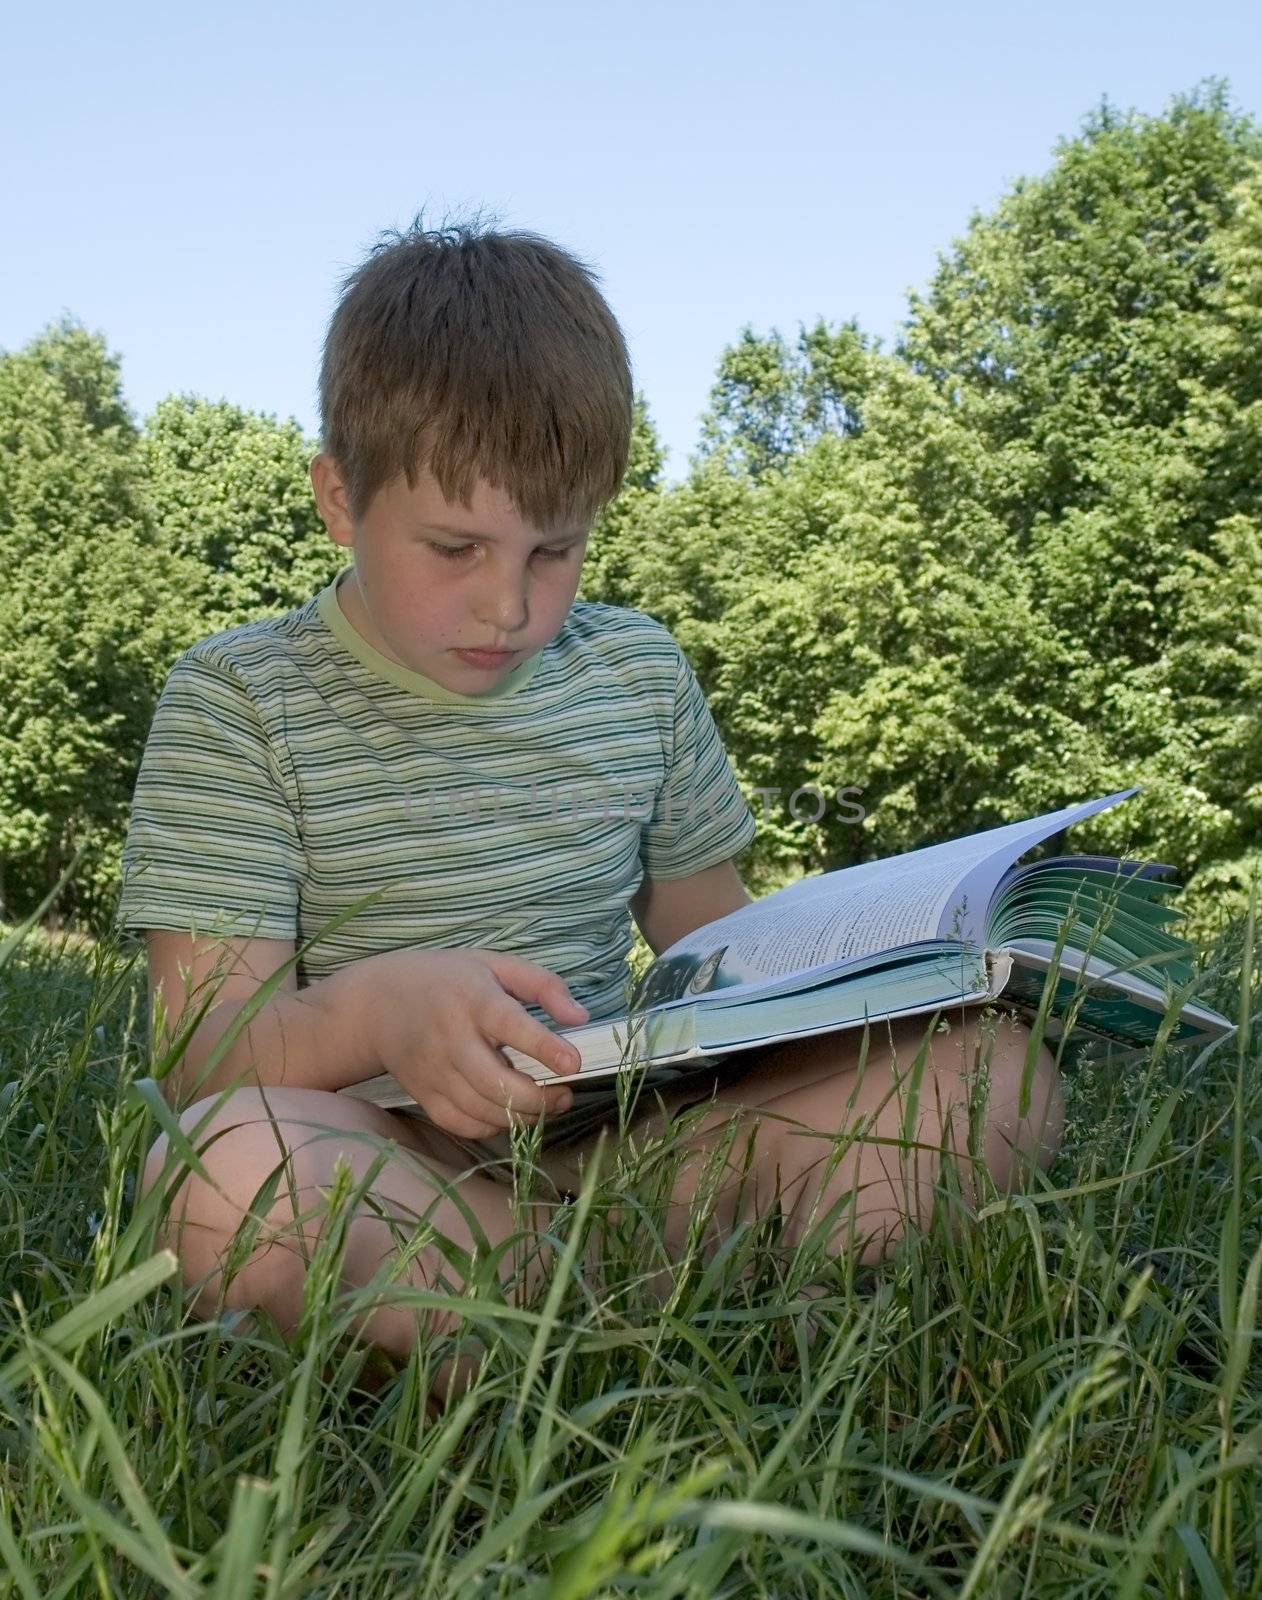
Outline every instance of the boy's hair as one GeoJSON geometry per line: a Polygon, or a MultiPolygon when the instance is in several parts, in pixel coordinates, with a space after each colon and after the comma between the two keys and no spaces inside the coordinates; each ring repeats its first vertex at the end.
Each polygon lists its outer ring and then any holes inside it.
{"type": "Polygon", "coordinates": [[[593,268],[532,231],[486,231],[479,220],[424,231],[419,213],[405,232],[385,230],[363,263],[346,278],[324,342],[318,387],[323,449],[336,460],[346,485],[350,514],[357,522],[379,490],[402,473],[412,489],[423,466],[432,473],[447,500],[470,508],[474,479],[480,476],[507,493],[520,515],[537,528],[587,526],[617,492],[627,467],[634,407],[629,357],[621,329],[598,289],[593,268]]]}

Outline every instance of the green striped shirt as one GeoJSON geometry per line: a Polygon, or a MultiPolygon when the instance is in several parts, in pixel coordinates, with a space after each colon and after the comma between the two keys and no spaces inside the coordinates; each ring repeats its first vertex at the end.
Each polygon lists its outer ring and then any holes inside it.
{"type": "Polygon", "coordinates": [[[297,966],[300,987],[373,953],[403,948],[478,947],[514,953],[559,973],[596,1020],[624,1011],[632,933],[628,901],[643,879],[687,876],[737,854],[757,830],[693,670],[665,625],[635,609],[576,599],[552,641],[484,695],[459,694],[382,656],[350,625],[335,596],[348,568],[317,596],[280,616],[248,623],[201,640],[178,657],[160,694],[133,795],[116,920],[121,933],[150,928],[310,941],[297,966]],[[372,890],[380,891],[371,903],[329,934],[323,926],[372,890]]]}

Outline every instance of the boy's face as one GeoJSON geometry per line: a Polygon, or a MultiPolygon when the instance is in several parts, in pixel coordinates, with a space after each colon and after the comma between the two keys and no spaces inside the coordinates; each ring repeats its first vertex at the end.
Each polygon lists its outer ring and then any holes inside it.
{"type": "Polygon", "coordinates": [[[357,526],[350,521],[343,482],[332,457],[321,453],[311,463],[311,477],[320,514],[335,542],[353,550],[354,572],[338,589],[338,600],[354,628],[383,655],[457,693],[477,694],[493,687],[530,656],[543,650],[560,629],[576,594],[589,531],[585,527],[540,531],[522,520],[506,495],[481,479],[475,480],[472,509],[447,502],[429,471],[423,469],[413,490],[401,474],[377,494],[357,526]],[[457,653],[468,649],[508,652],[483,662],[457,653]]]}

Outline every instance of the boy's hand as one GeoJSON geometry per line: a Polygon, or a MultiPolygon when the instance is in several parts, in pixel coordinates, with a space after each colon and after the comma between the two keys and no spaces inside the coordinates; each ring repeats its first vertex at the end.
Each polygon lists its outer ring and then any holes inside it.
{"type": "Polygon", "coordinates": [[[393,950],[367,959],[362,1022],[373,1057],[411,1095],[439,1128],[461,1137],[486,1137],[510,1127],[509,1110],[533,1122],[545,1108],[551,1116],[573,1104],[568,1086],[539,1083],[512,1066],[498,1048],[507,1044],[559,1073],[574,1073],[582,1063],[578,1051],[525,1011],[522,1000],[541,1006],[564,1025],[578,1025],[589,1016],[560,976],[523,958],[486,949],[393,950]]]}

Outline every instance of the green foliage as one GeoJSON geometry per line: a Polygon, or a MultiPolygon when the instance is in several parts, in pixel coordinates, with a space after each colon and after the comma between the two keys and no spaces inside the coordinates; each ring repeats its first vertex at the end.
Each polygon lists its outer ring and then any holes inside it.
{"type": "MultiPolygon", "coordinates": [[[[363,1362],[358,1305],[339,1272],[345,1228],[328,1228],[308,1279],[302,1347],[190,1309],[134,1192],[153,1121],[135,1081],[145,1070],[143,971],[122,972],[115,948],[10,944],[0,992],[1,1357],[0,1592],[168,1593],[369,1594],[1232,1593],[1248,1591],[1258,1552],[1259,1070],[1256,1031],[1195,1061],[1163,1050],[1123,1073],[1087,1052],[1067,1081],[1066,1142],[1043,1192],[986,1205],[963,1235],[935,1221],[868,1274],[808,1243],[789,1251],[771,1219],[727,1230],[719,1253],[666,1260],[657,1221],[670,1150],[623,1151],[607,1184],[555,1209],[550,1240],[567,1251],[538,1305],[511,1306],[489,1263],[458,1309],[489,1352],[468,1399],[446,1420],[426,1417],[421,1398],[451,1343],[425,1342],[378,1400],[352,1389],[363,1362]],[[578,1266],[599,1226],[600,1281],[578,1266]],[[665,1267],[671,1279],[665,1310],[646,1287],[665,1267]]],[[[1169,860],[1186,879],[1187,934],[1208,941],[1206,1002],[1245,1020],[1258,1010],[1252,939],[1235,915],[1262,860],[1262,143],[1213,83],[1151,119],[1100,107],[1040,180],[1022,181],[945,256],[892,353],[845,323],[762,337],[747,326],[723,357],[687,481],[664,490],[661,450],[641,395],[626,486],[593,531],[582,594],[644,609],[670,626],[696,666],[747,790],[777,788],[743,874],[759,893],[800,872],[867,859],[1137,783],[1144,793],[1073,833],[1071,845],[1169,860]],[[790,813],[788,795],[807,785],[858,792],[862,822],[831,802],[818,822],[790,813]]],[[[302,602],[345,561],[317,522],[306,474],[312,447],[293,425],[180,395],[136,429],[105,342],[67,321],[0,359],[0,549],[10,581],[0,600],[0,895],[11,917],[38,908],[85,837],[91,848],[53,916],[98,929],[111,912],[128,799],[158,689],[177,652],[209,632],[302,602]]],[[[344,1222],[349,1183],[325,1197],[344,1222]]]]}
{"type": "Polygon", "coordinates": [[[899,351],[916,371],[928,374],[993,448],[1017,447],[1025,470],[1021,489],[1027,518],[1095,502],[1102,444],[1117,429],[1168,429],[1188,407],[1185,385],[1200,365],[1194,325],[1210,311],[1219,279],[1214,240],[1240,206],[1236,186],[1257,166],[1262,140],[1252,120],[1231,112],[1223,86],[1212,83],[1190,96],[1175,98],[1164,117],[1119,114],[1106,103],[1087,120],[1079,137],[1060,141],[1054,166],[1042,179],[1018,181],[990,216],[975,215],[966,236],[943,258],[926,296],[911,296],[911,316],[899,351]]]}
{"type": "MultiPolygon", "coordinates": [[[[883,855],[1137,783],[1144,793],[1076,834],[1075,846],[1148,854],[1180,870],[1193,933],[1208,936],[1242,901],[1251,870],[1262,863],[1262,477],[1262,132],[1210,81],[1153,118],[1100,105],[1041,178],[1022,180],[945,252],[891,352],[849,322],[803,325],[794,340],[746,327],[722,356],[686,481],[663,488],[661,444],[639,394],[625,486],[593,528],[580,595],[645,610],[670,627],[694,663],[762,827],[742,870],[757,893],[800,873],[883,855]],[[829,797],[822,815],[788,800],[811,784],[829,797]]],[[[1,606],[0,888],[17,912],[39,901],[86,829],[100,834],[83,881],[59,907],[97,927],[156,690],[177,650],[208,633],[303,602],[346,561],[319,524],[307,475],[313,447],[296,426],[183,394],[163,400],[139,432],[121,400],[117,363],[100,341],[66,324],[0,361],[0,545],[16,578],[1,606]]]]}
{"type": "Polygon", "coordinates": [[[618,605],[628,604],[628,568],[634,563],[643,534],[641,523],[647,507],[659,493],[664,454],[642,393],[635,396],[633,426],[627,470],[619,493],[591,527],[578,597],[618,605]]]}
{"type": "Polygon", "coordinates": [[[274,615],[303,603],[349,562],[349,553],[331,541],[316,508],[307,472],[314,451],[294,419],[279,425],[273,417],[252,415],[225,401],[211,403],[186,394],[161,401],[147,422],[141,448],[153,514],[165,547],[189,559],[198,579],[193,601],[202,636],[265,615],[274,615]]]}
{"type": "Polygon", "coordinates": [[[862,425],[862,406],[869,386],[872,356],[879,346],[862,333],[853,319],[834,330],[821,318],[809,329],[803,327],[792,352],[776,329],[769,337],[761,337],[747,324],[736,345],[723,351],[703,424],[698,460],[718,454],[760,480],[824,434],[858,433],[862,425]]]}
{"type": "MultiPolygon", "coordinates": [[[[717,1139],[682,1249],[667,1246],[667,1199],[685,1161],[696,1171],[695,1121],[616,1142],[575,1198],[558,1198],[517,1146],[513,1236],[503,1254],[483,1244],[458,1294],[431,1287],[414,1253],[434,1236],[410,1223],[380,1168],[399,1151],[346,1144],[333,1184],[302,1200],[303,1243],[276,1242],[307,1261],[300,1326],[284,1334],[269,1317],[195,1300],[139,1175],[158,1132],[144,1046],[144,970],[107,939],[91,946],[29,932],[10,950],[0,1000],[0,1596],[273,1596],[277,1600],[556,1597],[1030,1596],[1032,1600],[1255,1594],[1262,1527],[1262,1346],[1257,1315],[1262,1252],[1262,1074],[1257,1037],[1199,1057],[1162,1050],[1126,1069],[1087,1057],[1065,1079],[1066,1135],[1045,1177],[1007,1197],[983,1174],[975,1205],[936,1160],[931,1215],[872,1266],[846,1250],[846,1181],[795,1242],[773,1205],[734,1198],[743,1152],[717,1139]],[[364,1322],[388,1302],[421,1319],[435,1302],[455,1309],[450,1329],[426,1331],[405,1359],[365,1344],[364,1322]],[[349,1223],[372,1214],[398,1217],[396,1241],[367,1287],[349,1223]],[[424,1399],[458,1342],[483,1354],[466,1395],[431,1414],[424,1399]],[[530,1291],[520,1281],[534,1250],[549,1264],[530,1291]]],[[[1235,1016],[1257,1010],[1252,929],[1235,924],[1225,945],[1212,1000],[1235,1016]]],[[[222,1254],[240,1265],[260,1243],[257,1220],[243,1220],[222,1254]]],[[[178,1155],[167,1171],[172,1193],[186,1174],[178,1155]]]]}
{"type": "Polygon", "coordinates": [[[1212,82],[1153,118],[1100,108],[1040,180],[1023,180],[944,257],[891,355],[865,344],[854,328],[801,330],[795,354],[777,332],[760,339],[749,327],[722,357],[692,476],[645,517],[645,556],[631,567],[625,597],[669,623],[693,658],[740,772],[750,787],[859,786],[862,824],[834,805],[815,824],[773,807],[752,853],[757,882],[882,855],[1137,783],[1144,793],[1075,834],[1075,846],[1145,853],[1175,864],[1190,884],[1185,906],[1201,934],[1241,899],[1259,849],[1261,628],[1257,548],[1262,529],[1262,342],[1262,136],[1212,82]]]}
{"type": "Polygon", "coordinates": [[[113,913],[132,789],[157,696],[175,655],[211,632],[299,604],[346,563],[318,519],[306,474],[312,450],[296,427],[183,395],[162,401],[140,433],[123,401],[118,361],[100,338],[65,318],[21,350],[0,356],[0,551],[14,580],[0,606],[0,901],[24,911],[54,884],[80,841],[89,841],[79,868],[50,916],[54,926],[68,917],[99,933],[113,913]]]}
{"type": "Polygon", "coordinates": [[[197,624],[183,606],[183,566],[165,557],[146,514],[135,427],[122,402],[117,361],[99,339],[65,319],[18,352],[0,356],[0,556],[10,580],[0,597],[0,898],[19,908],[39,902],[80,841],[89,841],[65,906],[98,926],[116,897],[121,847],[136,768],[166,664],[197,624]]]}

